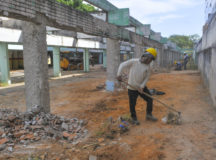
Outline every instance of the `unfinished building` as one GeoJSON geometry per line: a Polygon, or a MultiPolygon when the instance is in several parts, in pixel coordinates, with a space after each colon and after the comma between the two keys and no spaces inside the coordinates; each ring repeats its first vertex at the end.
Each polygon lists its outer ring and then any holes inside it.
{"type": "MultiPolygon", "coordinates": [[[[30,109],[33,104],[44,106],[49,112],[49,93],[47,59],[47,43],[52,46],[56,46],[56,40],[49,41],[49,38],[46,38],[46,26],[49,26],[66,30],[74,31],[96,36],[106,37],[107,59],[107,90],[114,91],[115,78],[118,66],[120,62],[120,45],[119,40],[129,42],[135,45],[135,53],[134,57],[138,57],[143,52],[144,46],[149,47],[151,46],[157,48],[159,52],[158,65],[166,64],[163,57],[165,48],[162,43],[158,42],[161,38],[157,34],[151,39],[144,36],[144,33],[140,35],[104,21],[93,17],[89,14],[74,10],[71,8],[58,3],[54,0],[46,1],[34,1],[34,3],[30,3],[29,1],[21,1],[17,0],[15,1],[4,1],[3,0],[0,15],[26,21],[22,27],[22,36],[18,34],[16,38],[12,40],[4,41],[1,44],[1,77],[3,83],[10,83],[9,61],[8,54],[8,48],[7,43],[11,42],[14,43],[23,43],[24,53],[25,80],[27,108],[30,109]],[[154,40],[153,39],[157,39],[158,41],[154,40]]],[[[54,61],[54,76],[60,76],[59,55],[60,47],[54,47],[53,53],[54,61]]],[[[167,50],[166,53],[171,58],[165,58],[168,63],[172,62],[175,58],[180,58],[180,53],[177,51],[167,50]]],[[[84,56],[84,71],[89,71],[89,52],[87,48],[84,56]]],[[[138,23],[139,25],[141,24],[132,17],[128,17],[131,25],[138,23]]],[[[112,6],[108,1],[104,1],[103,4],[108,4],[112,6]]],[[[71,44],[73,44],[75,38],[71,38],[71,44]]],[[[109,11],[109,10],[104,7],[105,11],[109,11]]],[[[137,33],[140,30],[136,30],[137,33]]],[[[68,43],[68,40],[64,43],[68,43]]],[[[101,49],[100,44],[99,47],[101,49]]]]}
{"type": "MultiPolygon", "coordinates": [[[[106,0],[87,0],[92,4],[99,7],[101,11],[90,14],[81,12],[52,0],[0,0],[0,16],[9,17],[8,21],[3,19],[0,24],[0,54],[1,82],[8,86],[0,87],[0,159],[17,160],[33,160],[37,159],[48,160],[88,160],[155,160],[192,159],[201,160],[206,159],[210,160],[216,158],[216,136],[216,113],[210,102],[209,95],[202,86],[199,72],[190,70],[182,71],[159,72],[152,74],[147,85],[152,92],[153,98],[162,100],[164,104],[154,100],[154,115],[158,118],[158,122],[146,121],[146,103],[141,98],[137,98],[137,117],[140,122],[139,126],[131,123],[129,101],[126,85],[122,84],[120,90],[116,86],[116,72],[120,62],[133,57],[139,57],[146,47],[156,47],[159,56],[154,66],[160,69],[170,67],[174,60],[178,60],[181,55],[175,44],[171,43],[159,33],[152,30],[149,24],[143,25],[128,14],[128,9],[118,9],[106,0]],[[60,52],[76,52],[83,60],[83,69],[75,72],[65,71],[60,70],[60,52]],[[24,74],[25,82],[9,85],[13,72],[9,69],[16,69],[22,62],[24,58],[24,74]],[[106,70],[102,69],[95,71],[91,70],[90,59],[93,54],[97,54],[100,62],[106,70]],[[174,125],[163,116],[169,114],[176,123],[175,116],[169,112],[174,110],[183,120],[182,125],[174,125]],[[109,14],[119,17],[125,14],[126,26],[119,26],[114,17],[106,19],[109,14]],[[53,71],[48,69],[47,55],[53,66],[53,71]],[[13,61],[10,68],[10,61],[13,61]]],[[[208,70],[209,63],[204,70],[208,70]]]]}

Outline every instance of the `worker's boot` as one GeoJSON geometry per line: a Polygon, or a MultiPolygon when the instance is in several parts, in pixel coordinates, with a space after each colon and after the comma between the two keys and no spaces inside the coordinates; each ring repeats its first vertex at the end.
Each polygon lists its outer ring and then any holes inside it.
{"type": "Polygon", "coordinates": [[[140,122],[136,119],[138,118],[132,118],[131,123],[134,125],[140,125],[140,122]]]}
{"type": "Polygon", "coordinates": [[[152,121],[156,122],[158,119],[151,114],[146,114],[146,120],[152,121]]]}
{"type": "Polygon", "coordinates": [[[137,120],[132,120],[132,124],[136,125],[140,125],[140,122],[137,120]]]}

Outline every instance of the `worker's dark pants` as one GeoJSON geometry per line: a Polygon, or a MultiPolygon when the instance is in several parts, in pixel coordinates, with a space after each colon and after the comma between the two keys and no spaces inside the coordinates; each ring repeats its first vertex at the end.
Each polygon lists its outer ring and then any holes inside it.
{"type": "MultiPolygon", "coordinates": [[[[133,90],[128,89],[129,103],[130,107],[130,111],[132,119],[137,120],[136,112],[135,108],[137,99],[138,96],[142,97],[147,103],[146,113],[148,114],[152,114],[153,106],[153,100],[145,95],[138,92],[139,91],[133,90]]],[[[149,94],[150,95],[151,95],[147,87],[146,86],[143,90],[144,92],[149,94]]]]}

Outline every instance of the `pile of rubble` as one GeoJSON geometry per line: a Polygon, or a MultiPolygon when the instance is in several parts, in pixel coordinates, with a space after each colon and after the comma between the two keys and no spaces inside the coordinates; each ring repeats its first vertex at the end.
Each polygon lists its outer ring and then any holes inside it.
{"type": "Polygon", "coordinates": [[[7,149],[9,151],[13,151],[15,144],[20,144],[27,145],[30,143],[35,142],[41,140],[65,140],[72,143],[77,143],[80,139],[85,137],[88,133],[88,130],[83,127],[87,122],[83,120],[79,120],[76,118],[69,119],[59,116],[61,117],[48,113],[42,112],[40,106],[34,106],[31,112],[26,112],[22,113],[15,110],[4,109],[0,109],[0,151],[7,149]]]}

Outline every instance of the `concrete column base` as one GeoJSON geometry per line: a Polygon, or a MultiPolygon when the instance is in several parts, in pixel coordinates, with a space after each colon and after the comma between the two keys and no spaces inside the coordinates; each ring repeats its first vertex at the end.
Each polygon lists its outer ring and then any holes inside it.
{"type": "Polygon", "coordinates": [[[113,90],[117,89],[117,85],[118,83],[116,79],[118,69],[120,62],[120,44],[118,40],[108,39],[107,40],[107,73],[106,90],[109,91],[115,91],[113,90]]]}
{"type": "Polygon", "coordinates": [[[42,15],[38,18],[42,20],[41,24],[33,24],[35,23],[27,22],[23,23],[23,42],[24,52],[23,50],[24,56],[24,65],[25,83],[25,87],[26,101],[27,111],[31,111],[33,106],[40,106],[44,112],[50,112],[50,99],[49,90],[48,73],[47,52],[46,33],[46,29],[45,18],[44,21],[42,15]]]}

